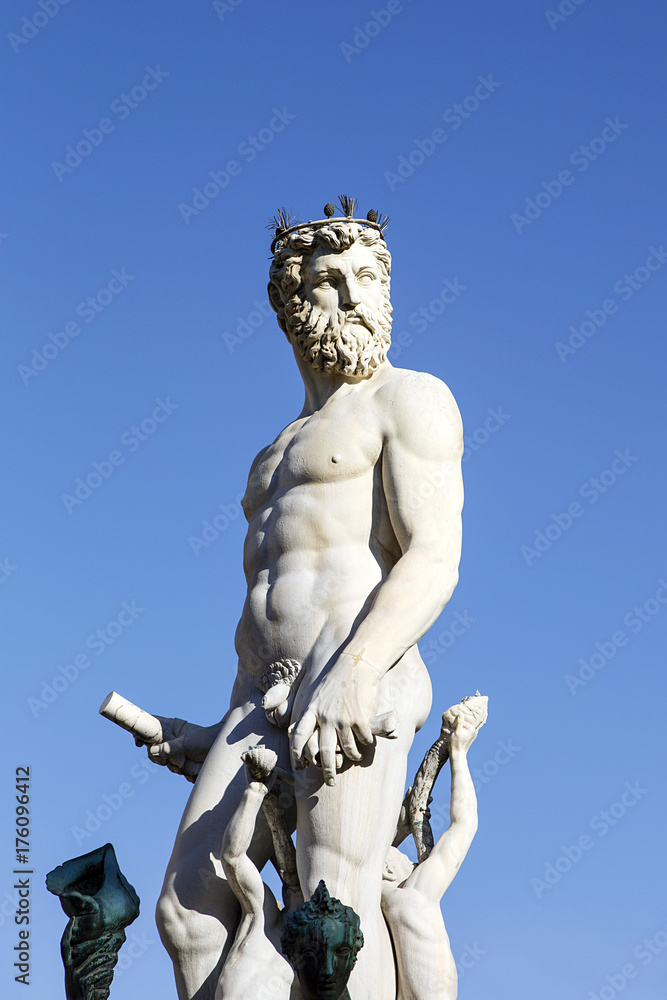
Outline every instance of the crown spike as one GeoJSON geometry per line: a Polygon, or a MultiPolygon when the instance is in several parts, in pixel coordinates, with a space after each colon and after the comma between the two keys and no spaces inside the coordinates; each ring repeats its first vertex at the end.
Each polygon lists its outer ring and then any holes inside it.
{"type": "Polygon", "coordinates": [[[353,218],[355,213],[356,208],[358,201],[356,199],[346,195],[339,195],[339,203],[344,215],[348,218],[353,218]]]}
{"type": "Polygon", "coordinates": [[[287,210],[286,208],[282,207],[277,210],[275,215],[270,218],[266,228],[273,232],[276,237],[298,223],[298,219],[293,218],[294,211],[291,209],[287,210]]]}

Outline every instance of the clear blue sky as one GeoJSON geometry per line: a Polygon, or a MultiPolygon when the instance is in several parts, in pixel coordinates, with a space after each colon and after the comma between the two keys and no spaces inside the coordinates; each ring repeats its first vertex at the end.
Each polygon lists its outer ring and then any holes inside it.
{"type": "Polygon", "coordinates": [[[225,710],[235,668],[232,640],[244,594],[241,560],[243,524],[235,505],[252,458],[301,408],[301,385],[283,334],[266,311],[267,218],[281,204],[314,219],[342,191],[389,215],[396,365],[434,373],[448,383],[460,405],[468,441],[461,583],[430,635],[435,696],[432,718],[415,742],[411,771],[438,731],[439,712],[477,688],[490,697],[489,721],[469,757],[479,774],[480,832],[444,903],[454,956],[468,956],[461,999],[546,1000],[662,997],[667,973],[664,837],[664,641],[667,627],[664,468],[666,246],[663,43],[667,19],[661,4],[590,0],[548,6],[546,1],[273,4],[267,1],[87,4],[8,0],[0,16],[0,75],[5,100],[0,241],[3,294],[4,513],[0,556],[7,714],[0,882],[3,996],[25,996],[12,977],[13,777],[16,766],[31,766],[33,887],[31,932],[33,1000],[63,996],[58,943],[66,918],[41,885],[53,866],[110,840],[143,902],[132,963],[112,987],[114,999],[174,995],[170,964],[154,929],[153,907],[189,787],[182,778],[149,766],[130,738],[97,716],[98,705],[112,687],[151,711],[212,724],[225,710]],[[78,842],[74,832],[124,785],[127,796],[96,833],[78,842]],[[36,705],[48,685],[84,653],[90,662],[43,707],[36,705]],[[121,615],[123,602],[135,609],[109,645],[96,645],[94,633],[121,615]],[[206,547],[193,543],[223,504],[230,523],[206,547]],[[63,498],[96,469],[105,470],[90,496],[77,503],[63,498]],[[450,625],[456,613],[469,625],[453,642],[450,625]]]}

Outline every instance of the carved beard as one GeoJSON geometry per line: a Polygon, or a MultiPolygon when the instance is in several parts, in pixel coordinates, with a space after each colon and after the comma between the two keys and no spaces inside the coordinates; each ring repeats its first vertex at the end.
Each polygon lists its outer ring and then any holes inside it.
{"type": "Polygon", "coordinates": [[[390,345],[391,317],[392,308],[387,296],[380,309],[376,312],[361,304],[346,312],[338,309],[335,318],[331,318],[316,305],[302,299],[292,310],[286,308],[285,319],[289,338],[299,353],[315,370],[352,376],[366,377],[375,371],[386,359],[390,345]],[[354,316],[362,322],[354,322],[354,316]]]}

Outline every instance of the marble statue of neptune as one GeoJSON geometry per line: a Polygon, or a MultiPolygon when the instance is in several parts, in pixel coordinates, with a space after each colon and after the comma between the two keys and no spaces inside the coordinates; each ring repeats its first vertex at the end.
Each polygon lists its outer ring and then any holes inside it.
{"type": "MultiPolygon", "coordinates": [[[[243,553],[247,595],[234,640],[239,664],[229,709],[220,723],[208,728],[162,718],[164,742],[150,748],[152,758],[197,779],[182,818],[157,911],[159,931],[173,961],[180,1000],[212,1000],[239,923],[239,904],[218,863],[221,837],[247,788],[240,756],[250,745],[261,744],[277,753],[279,767],[293,775],[293,807],[286,812],[297,831],[297,872],[305,900],[310,898],[320,883],[359,915],[365,943],[349,981],[350,1000],[396,1000],[397,986],[390,934],[382,910],[383,867],[395,833],[404,793],[408,750],[431,709],[431,684],[416,644],[441,613],[456,586],[461,542],[461,481],[462,429],[457,405],[445,384],[431,375],[395,368],[387,358],[391,330],[390,255],[375,212],[365,220],[354,218],[354,202],[342,198],[343,214],[297,226],[279,213],[270,268],[269,299],[292,350],[306,393],[301,411],[253,460],[242,505],[249,525],[243,553]]],[[[272,853],[271,832],[260,814],[248,856],[260,870],[272,853]]]]}

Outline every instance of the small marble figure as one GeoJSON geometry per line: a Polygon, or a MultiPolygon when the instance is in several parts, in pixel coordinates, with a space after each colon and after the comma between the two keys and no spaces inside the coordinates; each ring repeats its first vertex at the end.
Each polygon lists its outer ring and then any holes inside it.
{"type": "MultiPolygon", "coordinates": [[[[391,848],[384,866],[382,890],[382,910],[390,930],[396,959],[398,978],[397,1000],[457,1000],[457,973],[440,907],[440,900],[456,874],[471,844],[477,829],[477,804],[474,786],[467,763],[467,753],[487,717],[487,698],[478,696],[465,699],[444,714],[440,740],[433,746],[447,749],[451,771],[450,825],[422,861],[415,866],[396,846],[391,848]]],[[[435,781],[436,771],[428,762],[434,759],[427,754],[421,771],[428,770],[435,781]]],[[[419,849],[421,839],[416,835],[415,840],[419,849]]]]}
{"type": "Polygon", "coordinates": [[[104,1000],[108,997],[120,948],[126,939],[125,928],[139,916],[140,901],[134,889],[120,871],[113,846],[107,844],[94,851],[66,862],[49,873],[46,880],[47,889],[60,898],[61,905],[69,920],[61,941],[61,952],[65,970],[65,986],[67,1000],[104,1000]]]}

